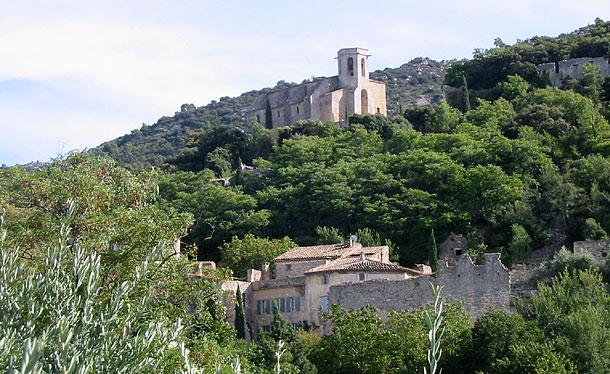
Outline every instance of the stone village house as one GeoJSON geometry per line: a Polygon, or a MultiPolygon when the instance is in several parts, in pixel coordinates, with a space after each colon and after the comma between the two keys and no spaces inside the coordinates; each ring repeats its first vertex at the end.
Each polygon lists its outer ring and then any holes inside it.
{"type": "MultiPolygon", "coordinates": [[[[389,262],[389,250],[388,246],[364,247],[353,238],[344,244],[323,245],[295,248],[275,258],[275,278],[270,275],[268,263],[264,265],[262,270],[249,269],[246,281],[230,281],[223,285],[224,290],[236,294],[238,285],[244,301],[244,314],[247,330],[253,338],[261,331],[268,330],[273,320],[273,305],[277,306],[282,317],[296,328],[306,327],[321,334],[327,333],[329,322],[323,319],[321,312],[329,310],[330,304],[339,303],[345,308],[358,308],[368,305],[373,306],[383,313],[393,310],[410,310],[423,306],[432,301],[431,283],[445,285],[444,297],[456,301],[464,301],[466,310],[474,319],[491,308],[510,310],[510,296],[509,273],[501,262],[498,253],[486,254],[483,265],[475,265],[468,255],[457,256],[450,266],[447,261],[440,261],[440,269],[433,274],[428,266],[418,264],[418,269],[409,269],[389,262]]],[[[235,310],[232,302],[227,302],[227,316],[230,322],[234,322],[235,310]]]]}
{"type": "Polygon", "coordinates": [[[273,128],[297,124],[301,120],[317,120],[325,122],[345,123],[346,117],[355,114],[378,114],[387,115],[386,102],[386,92],[384,83],[370,79],[368,62],[369,54],[367,49],[359,48],[345,48],[338,51],[338,75],[331,77],[263,94],[256,98],[247,110],[245,116],[247,120],[256,119],[258,123],[264,126],[270,122],[273,128]]]}

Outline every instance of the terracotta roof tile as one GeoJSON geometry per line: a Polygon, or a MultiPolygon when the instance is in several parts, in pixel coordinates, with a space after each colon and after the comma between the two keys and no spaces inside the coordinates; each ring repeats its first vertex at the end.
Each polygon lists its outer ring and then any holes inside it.
{"type": "Polygon", "coordinates": [[[345,244],[333,244],[329,245],[324,245],[301,247],[294,248],[275,258],[275,261],[299,260],[316,259],[334,259],[345,255],[352,251],[355,247],[349,247],[345,244]]]}
{"type": "Polygon", "coordinates": [[[360,259],[360,257],[346,257],[344,258],[339,258],[331,262],[306,271],[305,274],[334,271],[374,271],[403,272],[408,273],[411,275],[422,275],[419,271],[402,267],[401,266],[389,263],[385,263],[370,259],[360,259]]]}

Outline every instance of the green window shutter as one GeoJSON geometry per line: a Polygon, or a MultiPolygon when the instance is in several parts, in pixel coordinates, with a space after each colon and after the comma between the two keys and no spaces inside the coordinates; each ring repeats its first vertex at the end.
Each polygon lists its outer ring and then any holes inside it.
{"type": "Polygon", "coordinates": [[[257,315],[260,315],[261,313],[261,300],[257,300],[257,315]]]}
{"type": "Polygon", "coordinates": [[[295,297],[295,309],[296,311],[300,311],[300,296],[296,296],[298,297],[295,297]]]}

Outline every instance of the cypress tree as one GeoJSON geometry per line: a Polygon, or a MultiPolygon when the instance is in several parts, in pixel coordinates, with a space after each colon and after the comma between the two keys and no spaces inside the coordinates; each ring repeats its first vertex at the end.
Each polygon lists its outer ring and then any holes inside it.
{"type": "Polygon", "coordinates": [[[437,271],[439,266],[438,259],[438,252],[434,234],[434,230],[432,228],[431,233],[431,237],[432,245],[430,246],[429,259],[429,265],[431,266],[432,270],[436,272],[437,271]]]}
{"type": "Polygon", "coordinates": [[[240,289],[238,285],[236,296],[235,317],[234,325],[235,324],[236,335],[238,339],[245,339],[245,325],[244,312],[243,301],[240,289]]]}
{"type": "Polygon", "coordinates": [[[267,129],[273,129],[272,111],[271,106],[269,101],[268,99],[266,103],[265,120],[265,124],[267,129]]]}
{"type": "Polygon", "coordinates": [[[462,86],[463,91],[464,107],[464,111],[467,112],[471,110],[471,107],[469,93],[468,84],[465,75],[463,75],[463,88],[462,86]]]}

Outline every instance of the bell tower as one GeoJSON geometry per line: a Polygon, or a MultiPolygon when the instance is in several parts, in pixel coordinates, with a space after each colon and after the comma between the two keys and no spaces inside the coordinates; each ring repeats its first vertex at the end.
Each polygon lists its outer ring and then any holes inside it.
{"type": "Polygon", "coordinates": [[[355,88],[360,87],[367,83],[369,79],[368,56],[369,58],[368,50],[363,48],[345,48],[338,51],[338,67],[340,86],[344,88],[355,88]]]}

